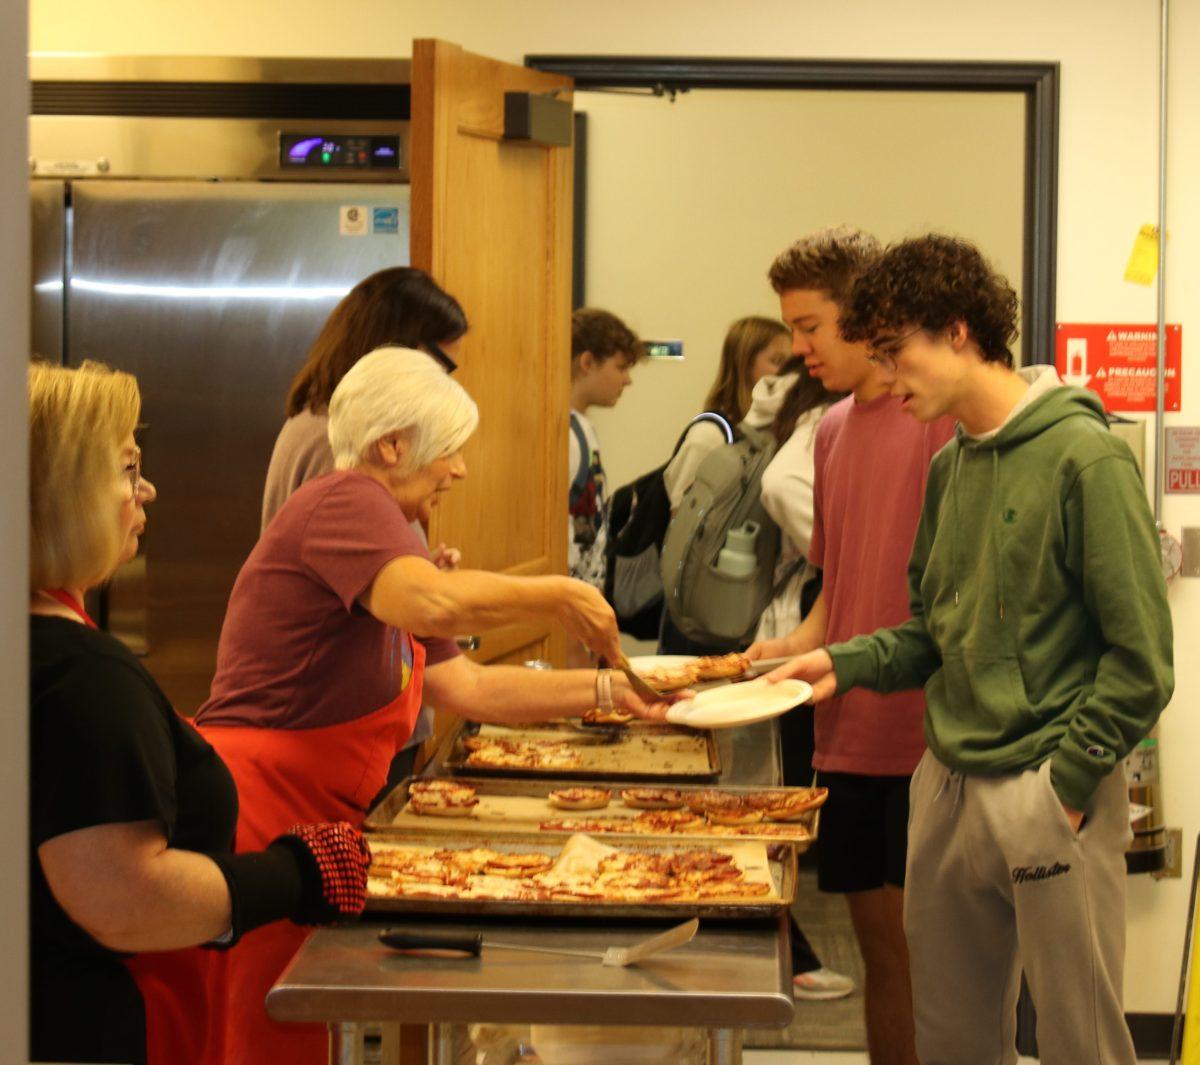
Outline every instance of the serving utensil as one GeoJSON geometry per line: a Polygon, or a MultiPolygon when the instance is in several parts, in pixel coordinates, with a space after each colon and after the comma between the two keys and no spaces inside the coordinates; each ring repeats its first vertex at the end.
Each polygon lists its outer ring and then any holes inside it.
{"type": "Polygon", "coordinates": [[[654,688],[634,671],[626,655],[621,651],[616,662],[616,667],[624,674],[639,697],[650,703],[662,702],[666,694],[654,688]]]}
{"type": "Polygon", "coordinates": [[[603,952],[532,946],[485,939],[482,933],[443,932],[439,933],[422,933],[391,929],[381,931],[378,937],[381,943],[398,952],[422,957],[457,958],[480,957],[484,948],[599,959],[604,966],[623,967],[637,964],[652,955],[682,946],[693,939],[699,927],[699,920],[694,918],[663,932],[625,947],[610,947],[603,952]]]}

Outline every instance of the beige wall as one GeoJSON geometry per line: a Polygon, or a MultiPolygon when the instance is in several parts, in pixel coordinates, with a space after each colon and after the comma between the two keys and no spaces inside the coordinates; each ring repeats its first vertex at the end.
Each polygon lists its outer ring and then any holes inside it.
{"type": "MultiPolygon", "coordinates": [[[[31,41],[34,49],[121,53],[291,55],[408,55],[413,36],[442,36],[472,49],[513,61],[536,52],[970,60],[1034,60],[1062,62],[1057,317],[1063,321],[1154,321],[1154,291],[1122,282],[1123,267],[1138,226],[1156,217],[1158,4],[1151,0],[1012,0],[1004,5],[918,0],[899,6],[887,0],[763,0],[737,6],[725,0],[614,0],[599,6],[591,0],[363,0],[335,6],[323,0],[212,0],[205,4],[164,3],[160,0],[32,0],[31,41]]],[[[1200,275],[1200,197],[1186,194],[1200,169],[1200,123],[1195,122],[1195,101],[1200,100],[1200,4],[1175,2],[1172,30],[1171,200],[1168,303],[1171,320],[1188,322],[1198,304],[1194,279],[1200,275]]],[[[1178,636],[1177,694],[1161,732],[1166,813],[1170,824],[1182,826],[1188,868],[1200,822],[1200,720],[1191,709],[1200,698],[1200,655],[1191,653],[1200,620],[1200,580],[1177,581],[1171,595],[1178,636]]],[[[1155,882],[1145,877],[1130,880],[1127,1006],[1134,1011],[1172,1012],[1187,903],[1186,881],[1155,882]]],[[[1192,383],[1200,362],[1185,352],[1184,409],[1172,422],[1200,425],[1200,395],[1192,383]]],[[[1167,496],[1166,526],[1200,525],[1200,497],[1167,496]]]]}
{"type": "Polygon", "coordinates": [[[601,93],[579,93],[576,106],[588,114],[586,301],[613,310],[646,337],[684,339],[684,361],[649,360],[634,371],[634,382],[615,409],[593,411],[610,486],[623,484],[665,460],[687,421],[699,410],[714,378],[726,329],[736,319],[753,313],[779,319],[778,302],[764,276],[772,258],[796,237],[824,225],[854,223],[886,240],[938,229],[977,241],[1019,288],[1022,268],[1024,97],[1018,94],[746,91],[693,91],[670,103],[663,99],[601,93]]]}

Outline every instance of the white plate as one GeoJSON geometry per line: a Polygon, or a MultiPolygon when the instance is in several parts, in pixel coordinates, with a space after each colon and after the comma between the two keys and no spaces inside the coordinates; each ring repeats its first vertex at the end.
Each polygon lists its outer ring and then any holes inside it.
{"type": "Polygon", "coordinates": [[[672,668],[693,663],[697,656],[687,655],[643,655],[629,659],[630,665],[636,672],[642,673],[661,668],[672,668]]]}
{"type": "Polygon", "coordinates": [[[772,684],[761,678],[756,680],[715,688],[702,692],[693,698],[674,704],[667,713],[667,720],[672,723],[703,729],[734,727],[770,719],[812,699],[812,688],[807,682],[791,679],[772,684]]]}

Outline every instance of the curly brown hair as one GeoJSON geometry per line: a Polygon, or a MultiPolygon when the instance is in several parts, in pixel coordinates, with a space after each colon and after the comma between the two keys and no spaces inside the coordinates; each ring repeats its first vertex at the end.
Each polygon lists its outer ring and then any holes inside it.
{"type": "Polygon", "coordinates": [[[634,332],[623,322],[612,313],[598,308],[579,308],[572,313],[572,335],[571,356],[573,361],[585,352],[590,352],[597,362],[602,362],[620,352],[635,362],[639,361],[645,353],[644,345],[634,332]]]}
{"type": "Polygon", "coordinates": [[[879,335],[916,327],[936,334],[960,321],[964,322],[984,361],[1014,366],[1010,345],[1017,334],[1018,297],[1005,278],[994,270],[975,246],[959,238],[936,233],[895,243],[855,284],[841,320],[841,331],[846,340],[871,343],[879,335]]]}
{"type": "Polygon", "coordinates": [[[874,236],[852,227],[841,225],[819,230],[797,241],[775,259],[768,271],[768,280],[777,294],[796,289],[823,291],[840,307],[844,307],[854,282],[879,256],[882,246],[874,236]]]}

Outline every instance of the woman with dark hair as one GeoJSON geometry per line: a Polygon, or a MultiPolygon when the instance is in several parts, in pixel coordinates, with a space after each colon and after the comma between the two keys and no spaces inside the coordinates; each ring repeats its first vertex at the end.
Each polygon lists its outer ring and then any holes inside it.
{"type": "MultiPolygon", "coordinates": [[[[330,399],[343,377],[363,356],[381,347],[403,347],[425,351],[452,374],[469,324],[458,300],[441,289],[425,271],[409,267],[393,267],[377,272],[357,284],[334,308],[290,386],[285,408],[288,417],[275,443],[265,483],[261,526],[263,531],[290,496],[305,483],[335,470],[328,434],[328,408],[330,399]]],[[[424,707],[405,748],[398,753],[386,780],[384,793],[412,773],[420,746],[433,734],[432,711],[424,707]]],[[[441,544],[431,553],[436,565],[452,568],[459,562],[459,551],[441,544]]],[[[422,544],[426,543],[425,529],[417,521],[411,527],[422,544]]]]}
{"type": "Polygon", "coordinates": [[[380,347],[391,346],[425,350],[452,373],[469,323],[461,306],[424,271],[410,267],[393,267],[377,272],[357,284],[334,308],[292,382],[284,407],[288,419],[277,438],[267,474],[262,513],[263,530],[291,493],[307,481],[334,469],[327,436],[329,399],[344,375],[361,357],[380,347]]]}

